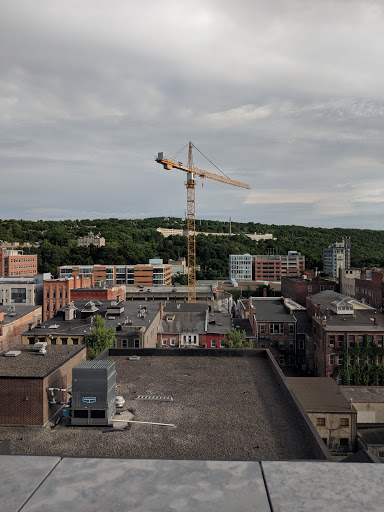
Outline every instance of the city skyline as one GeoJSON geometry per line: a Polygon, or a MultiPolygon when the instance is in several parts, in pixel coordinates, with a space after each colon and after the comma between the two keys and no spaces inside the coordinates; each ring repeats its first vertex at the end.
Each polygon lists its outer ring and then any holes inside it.
{"type": "MultiPolygon", "coordinates": [[[[202,189],[199,181],[196,193],[196,217],[200,218],[309,226],[382,229],[384,209],[383,146],[382,142],[384,74],[381,66],[384,50],[384,6],[373,0],[307,2],[299,1],[197,1],[192,9],[184,2],[65,1],[4,1],[0,5],[2,42],[0,95],[2,140],[0,154],[2,173],[0,192],[0,218],[41,219],[183,217],[186,206],[185,175],[177,170],[165,171],[153,160],[160,150],[170,157],[191,141],[231,178],[251,184],[250,192],[206,180],[202,189]]],[[[195,165],[217,173],[217,169],[195,152],[195,165]]],[[[177,158],[187,163],[187,149],[177,158]]]]}

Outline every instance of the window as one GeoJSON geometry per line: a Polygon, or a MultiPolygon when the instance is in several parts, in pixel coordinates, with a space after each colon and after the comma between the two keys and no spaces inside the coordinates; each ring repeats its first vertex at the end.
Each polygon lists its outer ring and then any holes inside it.
{"type": "Polygon", "coordinates": [[[348,438],[340,438],[340,447],[343,448],[348,448],[349,446],[349,442],[348,438]]]}
{"type": "Polygon", "coordinates": [[[329,339],[329,345],[330,347],[334,347],[335,345],[335,336],[329,336],[328,341],[329,339]]]}
{"type": "Polygon", "coordinates": [[[338,375],[340,376],[337,376],[337,385],[341,385],[343,384],[343,380],[342,376],[338,375]]]}
{"type": "Polygon", "coordinates": [[[285,357],[283,356],[279,356],[279,365],[282,366],[284,365],[285,361],[285,357]]]}
{"type": "Polygon", "coordinates": [[[225,340],[223,339],[221,340],[220,341],[220,348],[225,348],[225,340]]]}
{"type": "Polygon", "coordinates": [[[265,335],[266,331],[266,325],[264,324],[259,324],[260,334],[261,335],[265,335]]]}
{"type": "Polygon", "coordinates": [[[359,346],[363,346],[364,341],[363,339],[363,335],[358,335],[358,342],[359,346]]]}
{"type": "Polygon", "coordinates": [[[324,285],[320,285],[320,292],[324,291],[324,285]]]}
{"type": "Polygon", "coordinates": [[[382,335],[378,335],[377,338],[377,342],[378,346],[383,346],[383,337],[382,335]]]}
{"type": "Polygon", "coordinates": [[[211,340],[211,346],[212,348],[216,348],[216,340],[212,339],[211,340]]]}
{"type": "Polygon", "coordinates": [[[139,339],[135,339],[134,342],[134,348],[140,348],[140,341],[139,339]]]}
{"type": "Polygon", "coordinates": [[[72,344],[74,345],[78,345],[79,344],[79,340],[77,338],[73,338],[72,340],[72,344]]]}
{"type": "Polygon", "coordinates": [[[349,418],[340,418],[340,426],[344,427],[348,427],[349,425],[349,418]]]}
{"type": "Polygon", "coordinates": [[[355,342],[355,336],[353,335],[349,335],[348,338],[348,342],[350,346],[354,344],[355,342]]]}
{"type": "Polygon", "coordinates": [[[343,357],[339,355],[338,358],[338,365],[341,366],[343,365],[343,357]]]}
{"type": "Polygon", "coordinates": [[[128,341],[127,339],[123,339],[121,345],[122,348],[127,348],[128,346],[128,341]]]}
{"type": "Polygon", "coordinates": [[[289,340],[289,349],[292,350],[294,349],[294,340],[289,340]]]}
{"type": "Polygon", "coordinates": [[[173,338],[171,339],[170,340],[170,345],[174,346],[175,344],[175,339],[173,338]]]}
{"type": "Polygon", "coordinates": [[[273,334],[283,334],[284,332],[284,324],[282,323],[273,323],[275,324],[270,324],[270,333],[273,334]]]}
{"type": "Polygon", "coordinates": [[[312,291],[312,285],[308,285],[308,292],[311,293],[312,291]]]}
{"type": "Polygon", "coordinates": [[[335,363],[335,356],[334,354],[330,354],[329,357],[329,363],[330,365],[334,365],[335,363]]]}
{"type": "Polygon", "coordinates": [[[338,342],[338,347],[343,347],[344,345],[344,335],[339,335],[337,336],[338,342]]]}
{"type": "Polygon", "coordinates": [[[62,340],[62,345],[67,345],[68,343],[68,338],[62,338],[61,342],[62,340]]]}
{"type": "Polygon", "coordinates": [[[284,340],[279,340],[279,349],[284,350],[285,346],[285,344],[284,340]]]}
{"type": "Polygon", "coordinates": [[[319,418],[316,418],[316,425],[319,426],[325,426],[325,418],[323,417],[319,418]]]}
{"type": "Polygon", "coordinates": [[[304,340],[300,339],[302,340],[299,340],[299,349],[304,349],[304,340]]]}
{"type": "Polygon", "coordinates": [[[289,334],[292,335],[294,334],[295,330],[295,328],[294,324],[289,324],[289,334]]]}
{"type": "Polygon", "coordinates": [[[51,345],[56,345],[56,338],[51,338],[51,345]]]}
{"type": "Polygon", "coordinates": [[[166,339],[162,339],[162,343],[163,347],[165,345],[167,345],[167,340],[166,339]]]}

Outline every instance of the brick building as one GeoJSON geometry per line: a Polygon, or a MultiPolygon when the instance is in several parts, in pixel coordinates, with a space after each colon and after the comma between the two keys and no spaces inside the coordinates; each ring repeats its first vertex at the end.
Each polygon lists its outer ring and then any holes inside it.
{"type": "Polygon", "coordinates": [[[254,276],[255,280],[276,281],[280,281],[282,277],[290,277],[299,276],[305,271],[305,257],[296,251],[288,251],[288,255],[260,255],[254,256],[254,276]]]}
{"type": "Polygon", "coordinates": [[[384,274],[383,269],[373,269],[371,270],[361,270],[360,277],[355,279],[355,297],[359,300],[383,312],[384,302],[384,274]]]}
{"type": "Polygon", "coordinates": [[[297,321],[294,312],[295,308],[306,309],[297,304],[292,304],[291,307],[282,299],[270,298],[253,298],[244,301],[238,300],[238,311],[240,319],[248,319],[255,337],[255,348],[266,348],[270,350],[280,366],[292,366],[296,364],[296,327],[297,321]]]}
{"type": "Polygon", "coordinates": [[[311,279],[305,278],[305,276],[301,277],[281,277],[281,296],[290,298],[303,306],[306,306],[306,297],[316,294],[325,290],[337,290],[337,285],[336,281],[318,278],[318,277],[311,279]]]}
{"type": "Polygon", "coordinates": [[[169,347],[190,348],[194,347],[213,348],[225,348],[225,335],[227,331],[232,328],[232,321],[230,316],[227,312],[210,311],[210,307],[206,304],[190,303],[168,303],[164,309],[161,309],[160,320],[158,331],[158,346],[164,348],[169,347]]]}
{"type": "Polygon", "coordinates": [[[161,263],[161,264],[125,265],[85,265],[75,266],[69,265],[58,267],[58,274],[59,278],[80,276],[89,277],[93,275],[95,284],[121,284],[145,286],[166,285],[171,285],[171,265],[161,263]]]}
{"type": "Polygon", "coordinates": [[[4,248],[0,248],[0,277],[32,277],[38,273],[37,255],[24,255],[23,252],[24,251],[4,248]]]}
{"type": "MultiPolygon", "coordinates": [[[[66,389],[72,385],[72,369],[87,358],[85,347],[77,346],[47,346],[47,352],[44,356],[40,354],[31,346],[20,345],[12,349],[19,354],[14,357],[4,357],[4,353],[0,355],[0,421],[2,425],[23,425],[44,426],[57,414],[62,406],[49,403],[51,398],[50,393],[46,391],[47,387],[66,389]]],[[[59,401],[65,401],[69,399],[68,393],[58,391],[56,395],[59,401]]]]}
{"type": "Polygon", "coordinates": [[[76,288],[90,287],[94,285],[93,275],[86,277],[83,275],[78,276],[55,279],[44,280],[43,287],[43,321],[47,320],[55,315],[56,311],[60,309],[71,302],[71,290],[78,289],[76,288]]]}
{"type": "Polygon", "coordinates": [[[32,328],[41,323],[42,313],[42,306],[31,306],[15,304],[17,305],[5,306],[0,306],[0,351],[7,350],[21,343],[21,334],[27,329],[32,328]]]}
{"type": "Polygon", "coordinates": [[[363,346],[365,334],[368,338],[368,342],[383,347],[384,325],[384,316],[372,307],[363,304],[349,297],[344,296],[336,292],[328,290],[307,298],[307,310],[312,318],[312,334],[314,358],[314,370],[317,375],[323,377],[329,377],[333,375],[337,367],[343,365],[342,352],[346,347],[363,346]]]}

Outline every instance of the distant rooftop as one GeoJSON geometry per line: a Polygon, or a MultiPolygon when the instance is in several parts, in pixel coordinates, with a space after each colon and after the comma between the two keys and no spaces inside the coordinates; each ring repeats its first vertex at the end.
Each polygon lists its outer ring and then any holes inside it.
{"type": "Polygon", "coordinates": [[[0,312],[4,313],[3,325],[9,324],[32,312],[33,311],[41,309],[41,305],[30,306],[26,305],[21,305],[16,303],[9,305],[0,305],[0,312]]]}
{"type": "Polygon", "coordinates": [[[43,378],[49,374],[80,351],[85,350],[85,346],[65,345],[46,345],[47,354],[42,355],[35,351],[33,346],[29,345],[20,345],[12,348],[12,351],[20,351],[21,353],[15,357],[5,357],[4,354],[9,351],[3,351],[0,355],[0,378],[43,378]]]}
{"type": "Polygon", "coordinates": [[[288,386],[291,387],[307,412],[330,412],[351,413],[352,410],[349,402],[341,392],[334,380],[328,377],[291,377],[287,379],[288,386]]]}
{"type": "MultiPolygon", "coordinates": [[[[279,298],[257,298],[252,297],[252,303],[256,310],[256,316],[258,321],[273,322],[290,322],[288,321],[295,322],[294,315],[290,314],[284,305],[283,299],[279,298]]],[[[247,298],[242,302],[247,305],[247,298]]]]}

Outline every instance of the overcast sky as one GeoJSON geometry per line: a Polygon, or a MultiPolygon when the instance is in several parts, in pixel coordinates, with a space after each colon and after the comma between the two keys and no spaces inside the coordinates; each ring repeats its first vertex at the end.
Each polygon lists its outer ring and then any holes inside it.
{"type": "MultiPolygon", "coordinates": [[[[190,141],[231,178],[250,183],[250,191],[207,180],[196,188],[196,218],[331,227],[384,228],[384,2],[345,0],[220,0],[188,1],[152,0],[1,0],[0,5],[0,218],[51,219],[119,217],[184,216],[186,207],[185,173],[176,170],[166,171],[153,160],[160,150],[170,157],[190,141]]],[[[195,165],[213,172],[219,172],[195,150],[195,165]]],[[[187,150],[176,158],[187,163],[187,150]]]]}

